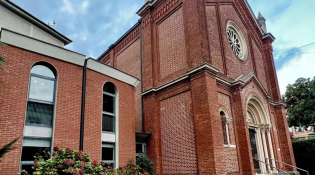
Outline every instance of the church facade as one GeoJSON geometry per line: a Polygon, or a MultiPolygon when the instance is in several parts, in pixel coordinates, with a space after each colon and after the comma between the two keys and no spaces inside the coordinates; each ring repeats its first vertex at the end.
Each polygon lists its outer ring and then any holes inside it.
{"type": "Polygon", "coordinates": [[[123,164],[130,158],[135,159],[138,154],[145,153],[154,163],[156,174],[269,174],[285,171],[295,174],[296,170],[277,161],[296,166],[286,117],[285,105],[282,104],[273,56],[272,44],[276,37],[267,32],[264,16],[259,14],[257,19],[246,0],[147,0],[137,13],[142,18],[130,30],[95,60],[62,48],[72,40],[70,40],[21,9],[9,1],[0,1],[0,14],[6,14],[9,18],[18,17],[24,20],[0,20],[1,34],[0,41],[7,45],[0,48],[0,55],[9,61],[0,71],[0,103],[5,105],[0,105],[0,146],[20,136],[16,149],[9,154],[0,165],[1,174],[13,174],[32,165],[31,154],[46,147],[69,147],[73,149],[81,149],[90,154],[92,159],[111,163],[116,167],[123,164]],[[11,21],[24,24],[25,30],[10,24],[11,21]],[[28,20],[29,28],[23,22],[28,20]],[[45,89],[40,88],[44,83],[45,89]]]}
{"type": "Polygon", "coordinates": [[[151,134],[150,138],[145,141],[148,155],[154,161],[157,174],[265,174],[279,172],[276,168],[292,172],[296,170],[273,160],[278,160],[291,165],[295,165],[290,136],[288,130],[285,107],[281,100],[277,77],[273,57],[272,42],[276,39],[267,31],[264,17],[260,13],[257,19],[246,0],[149,0],[138,12],[141,20],[97,59],[100,61],[130,74],[141,80],[141,84],[136,87],[136,120],[137,142],[142,143],[142,133],[151,134]]]}

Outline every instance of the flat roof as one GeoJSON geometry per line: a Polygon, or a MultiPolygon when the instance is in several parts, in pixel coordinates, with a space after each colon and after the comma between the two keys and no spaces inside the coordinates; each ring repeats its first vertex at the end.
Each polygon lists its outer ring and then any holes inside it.
{"type": "Polygon", "coordinates": [[[39,27],[41,29],[55,37],[63,42],[65,46],[66,45],[72,43],[72,40],[63,35],[53,28],[29,13],[20,7],[9,0],[0,0],[0,4],[11,11],[35,25],[39,27]]]}

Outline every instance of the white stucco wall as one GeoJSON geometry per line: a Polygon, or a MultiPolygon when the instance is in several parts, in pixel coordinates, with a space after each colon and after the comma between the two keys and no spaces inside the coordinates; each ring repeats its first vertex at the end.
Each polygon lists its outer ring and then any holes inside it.
{"type": "Polygon", "coordinates": [[[3,28],[17,32],[46,42],[59,46],[63,47],[64,46],[63,42],[54,37],[46,32],[40,29],[31,23],[25,20],[19,16],[4,7],[0,5],[0,29],[3,28]]]}

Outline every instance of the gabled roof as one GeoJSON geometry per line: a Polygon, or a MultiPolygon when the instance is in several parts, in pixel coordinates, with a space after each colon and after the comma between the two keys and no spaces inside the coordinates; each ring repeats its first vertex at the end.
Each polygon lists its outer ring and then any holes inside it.
{"type": "Polygon", "coordinates": [[[0,4],[12,12],[26,20],[35,25],[41,29],[55,37],[64,43],[64,45],[70,44],[73,41],[71,40],[54,29],[40,20],[24,10],[20,7],[9,0],[0,0],[0,4]]]}
{"type": "Polygon", "coordinates": [[[266,96],[269,97],[270,97],[270,96],[259,80],[253,72],[251,72],[249,73],[244,75],[244,74],[239,77],[232,82],[232,86],[233,85],[241,84],[243,86],[247,84],[251,79],[253,79],[258,83],[260,87],[263,91],[266,96]]]}

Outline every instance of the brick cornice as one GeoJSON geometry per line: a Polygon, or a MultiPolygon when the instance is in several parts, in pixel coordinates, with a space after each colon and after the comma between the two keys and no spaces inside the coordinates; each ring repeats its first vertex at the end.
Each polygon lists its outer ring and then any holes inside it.
{"type": "MultiPolygon", "coordinates": [[[[175,6],[181,2],[181,0],[167,0],[159,9],[155,11],[152,15],[150,14],[147,16],[143,18],[142,22],[142,26],[145,27],[149,24],[155,21],[166,14],[168,12],[175,6]]],[[[154,5],[153,3],[152,6],[154,5]]],[[[157,2],[156,0],[155,2],[157,2]]]]}

